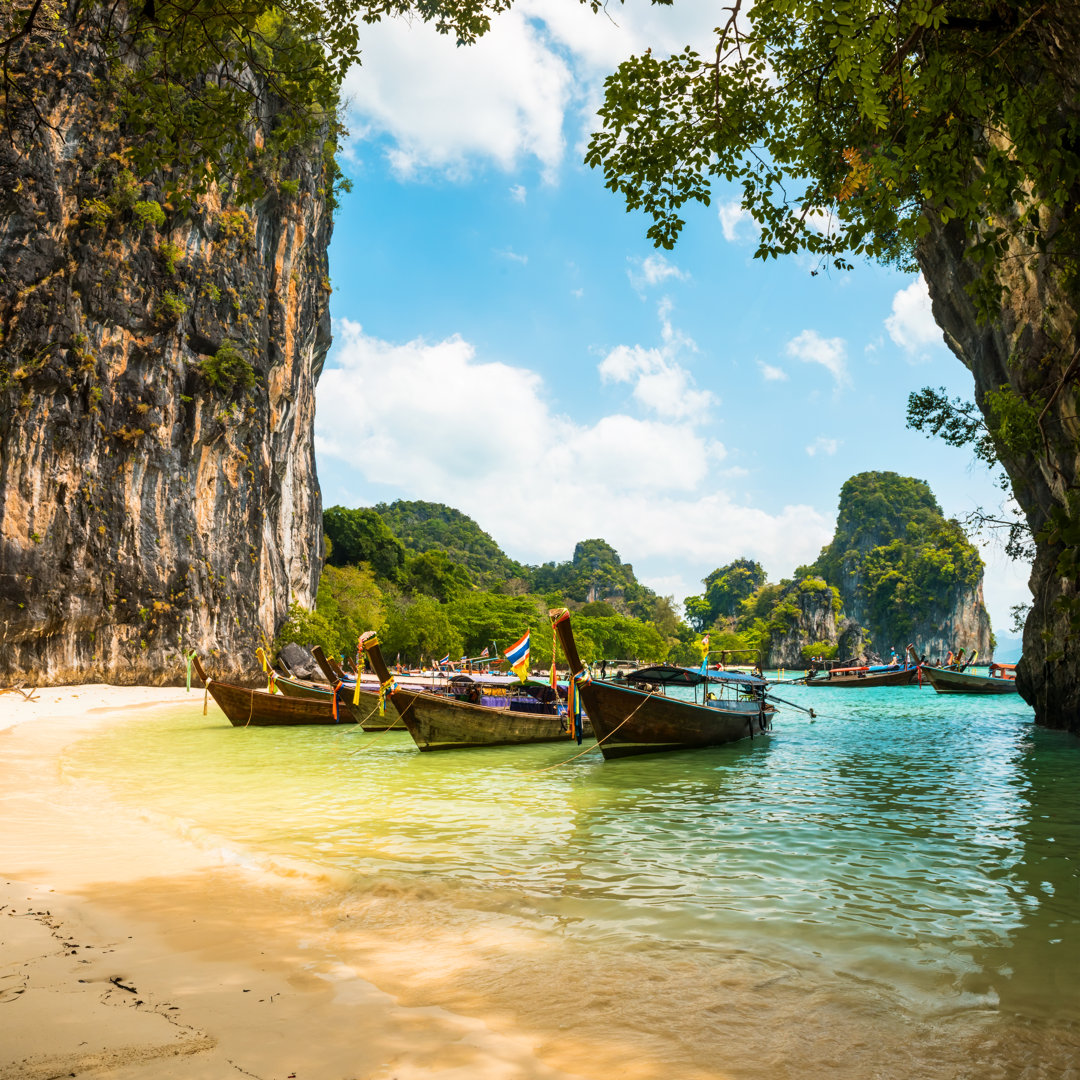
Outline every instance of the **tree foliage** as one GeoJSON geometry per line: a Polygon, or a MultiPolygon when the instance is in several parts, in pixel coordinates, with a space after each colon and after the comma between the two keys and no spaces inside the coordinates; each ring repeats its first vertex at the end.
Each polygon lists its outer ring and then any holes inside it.
{"type": "MultiPolygon", "coordinates": [[[[845,268],[851,255],[864,255],[912,268],[915,247],[937,225],[957,218],[969,224],[975,256],[988,266],[1004,254],[1009,229],[989,219],[1007,220],[1020,230],[1036,230],[1042,209],[1064,207],[1080,176],[1080,119],[1061,80],[1068,64],[1055,71],[1039,19],[1049,15],[1044,6],[1009,0],[758,0],[751,7],[735,0],[708,56],[689,47],[667,58],[646,54],[625,60],[608,80],[600,113],[604,128],[590,142],[587,161],[604,172],[606,185],[653,219],[647,235],[659,246],[672,247],[683,226],[686,203],[709,203],[717,181],[740,183],[743,204],[760,226],[757,256],[765,258],[802,250],[845,268]]],[[[1072,255],[1076,240],[1074,224],[1051,239],[1060,251],[1072,255]]]]}
{"type": "Polygon", "coordinates": [[[766,583],[766,572],[758,562],[743,558],[715,570],[703,579],[704,593],[699,596],[688,597],[683,601],[688,619],[698,632],[703,632],[722,618],[733,619],[736,615],[740,604],[766,583]]]}
{"type": "Polygon", "coordinates": [[[409,552],[421,553],[439,551],[466,573],[473,584],[494,588],[516,578],[528,578],[528,568],[507,557],[495,541],[471,517],[449,506],[433,502],[400,500],[390,504],[380,503],[372,509],[409,552]]]}
{"type": "Polygon", "coordinates": [[[332,565],[339,566],[369,563],[379,578],[396,581],[407,560],[404,547],[388,528],[382,518],[375,510],[363,508],[351,509],[335,506],[323,511],[323,530],[331,543],[330,560],[332,565]]]}

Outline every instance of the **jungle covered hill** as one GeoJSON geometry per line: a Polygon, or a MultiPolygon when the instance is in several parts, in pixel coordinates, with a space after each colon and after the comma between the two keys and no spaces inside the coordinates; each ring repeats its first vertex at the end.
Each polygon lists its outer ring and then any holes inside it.
{"type": "Polygon", "coordinates": [[[833,658],[887,653],[913,642],[922,654],[942,656],[961,647],[986,657],[993,651],[990,624],[982,600],[982,561],[958,523],[944,517],[927,483],[886,471],[853,476],[842,488],[836,535],[812,566],[798,568],[792,578],[771,583],[763,566],[745,557],[717,568],[704,579],[702,593],[682,599],[682,615],[674,597],[662,597],[637,580],[633,567],[603,538],[581,540],[568,560],[529,566],[511,559],[471,517],[443,504],[408,500],[362,508],[330,507],[323,516],[327,556],[314,610],[295,604],[275,643],[317,644],[350,655],[362,630],[378,628],[387,654],[412,665],[449,655],[454,659],[508,647],[529,629],[534,667],[550,664],[553,640],[546,612],[555,605],[575,611],[575,632],[583,658],[698,664],[706,651],[727,663],[798,667],[817,657],[833,658]]]}

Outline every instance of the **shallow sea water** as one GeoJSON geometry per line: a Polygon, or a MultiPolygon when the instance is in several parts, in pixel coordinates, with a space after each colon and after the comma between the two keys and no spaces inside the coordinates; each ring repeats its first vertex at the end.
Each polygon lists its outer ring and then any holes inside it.
{"type": "Polygon", "coordinates": [[[1036,728],[1020,699],[945,696],[914,688],[843,690],[782,686],[778,696],[816,709],[817,720],[781,705],[771,735],[721,748],[608,761],[571,743],[420,754],[406,733],[365,734],[353,728],[235,729],[200,705],[122,725],[74,746],[63,765],[71,779],[105,784],[115,797],[187,836],[274,871],[325,880],[325,904],[311,914],[313,936],[350,971],[377,962],[400,998],[499,1017],[536,1035],[538,1056],[552,1067],[591,1075],[718,1077],[1080,1077],[1080,739],[1036,728]]]}

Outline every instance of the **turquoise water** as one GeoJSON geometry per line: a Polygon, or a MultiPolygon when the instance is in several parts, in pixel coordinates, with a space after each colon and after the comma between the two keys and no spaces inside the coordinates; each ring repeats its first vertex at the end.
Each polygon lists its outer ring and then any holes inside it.
{"type": "MultiPolygon", "coordinates": [[[[777,694],[820,713],[815,721],[782,705],[771,735],[723,748],[608,761],[573,744],[420,754],[405,733],[363,734],[351,728],[236,729],[201,713],[201,702],[151,721],[134,721],[77,744],[64,766],[72,777],[106,783],[116,797],[265,866],[330,873],[372,925],[401,926],[376,901],[389,895],[408,905],[430,941],[447,924],[475,929],[504,918],[558,954],[558,971],[591,986],[610,984],[641,1008],[664,1011],[648,981],[663,970],[665,990],[696,1003],[697,1026],[671,1016],[657,1055],[715,1075],[1073,1076],[1080,1036],[1080,739],[1036,728],[1020,699],[943,696],[913,688],[835,690],[785,686],[777,694]],[[703,1033],[699,1017],[727,992],[758,995],[753,1034],[703,1033]],[[788,1047],[792,1022],[805,1027],[808,1003],[820,1032],[800,1071],[781,1051],[763,1072],[761,1042],[772,1029],[775,1046],[788,1047]],[[917,1055],[902,1070],[889,1064],[900,1053],[917,1055]],[[861,1065],[846,1060],[855,1039],[861,1065]]],[[[476,981],[540,1027],[564,1022],[524,1004],[525,960],[500,954],[476,981]]]]}

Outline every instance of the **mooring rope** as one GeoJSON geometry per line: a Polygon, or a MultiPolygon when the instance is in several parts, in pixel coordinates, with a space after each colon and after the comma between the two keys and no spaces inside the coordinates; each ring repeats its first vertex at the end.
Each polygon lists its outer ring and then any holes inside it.
{"type": "Polygon", "coordinates": [[[595,744],[583,750],[569,758],[539,770],[533,771],[525,775],[538,775],[567,764],[598,748],[619,730],[623,726],[628,723],[649,698],[656,696],[651,691],[644,695],[642,700],[629,715],[607,734],[602,738],[597,740],[595,744]]]}

